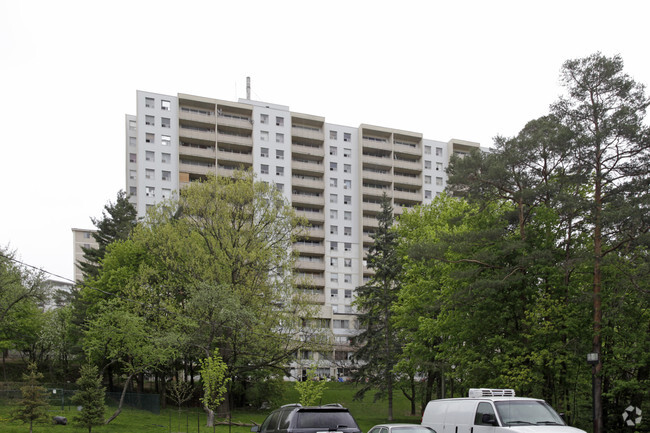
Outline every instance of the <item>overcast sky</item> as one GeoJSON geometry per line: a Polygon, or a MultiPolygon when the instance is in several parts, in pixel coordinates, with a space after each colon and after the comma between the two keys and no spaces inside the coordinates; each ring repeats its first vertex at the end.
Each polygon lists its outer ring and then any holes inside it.
{"type": "Polygon", "coordinates": [[[0,246],[15,249],[24,262],[66,278],[73,277],[73,248],[71,228],[93,228],[90,217],[100,217],[103,206],[125,187],[124,114],[135,114],[137,89],[166,94],[186,93],[234,101],[245,96],[246,75],[252,79],[252,99],[289,106],[292,111],[324,116],[327,122],[351,126],[367,123],[424,133],[425,138],[446,141],[454,137],[491,145],[494,135],[514,136],[528,121],[548,113],[548,106],[560,95],[559,72],[563,61],[600,51],[607,55],[621,54],[627,73],[646,85],[650,83],[650,59],[648,25],[650,1],[520,1],[319,1],[189,1],[60,1],[0,0],[0,102],[1,154],[0,246]]]}

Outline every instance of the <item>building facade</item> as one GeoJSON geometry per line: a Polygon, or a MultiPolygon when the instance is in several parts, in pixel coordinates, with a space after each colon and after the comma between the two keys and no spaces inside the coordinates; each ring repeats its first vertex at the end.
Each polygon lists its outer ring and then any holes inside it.
{"type": "Polygon", "coordinates": [[[334,336],[335,348],[332,354],[301,353],[295,365],[295,378],[302,375],[302,365],[319,361],[319,375],[329,377],[345,377],[350,366],[351,350],[348,339],[359,329],[353,304],[355,288],[365,283],[373,272],[366,267],[364,257],[372,241],[371,235],[378,226],[377,217],[383,192],[391,198],[395,214],[399,215],[407,208],[430,201],[445,188],[446,178],[445,169],[452,153],[464,153],[479,147],[478,143],[453,139],[447,142],[425,139],[421,133],[363,124],[357,127],[329,124],[320,116],[293,112],[286,106],[244,99],[234,102],[184,94],[173,96],[137,91],[137,115],[126,115],[126,190],[140,217],[144,215],[149,207],[167,198],[191,181],[201,179],[210,174],[229,176],[240,168],[252,168],[258,179],[273,184],[282,192],[298,214],[310,222],[307,236],[293,246],[299,254],[296,266],[297,275],[310,283],[301,289],[310,291],[320,307],[320,323],[330,328],[334,336]]]}

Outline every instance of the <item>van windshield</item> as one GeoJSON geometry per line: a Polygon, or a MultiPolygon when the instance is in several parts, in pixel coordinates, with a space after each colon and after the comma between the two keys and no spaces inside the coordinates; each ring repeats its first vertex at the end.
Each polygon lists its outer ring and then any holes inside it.
{"type": "Polygon", "coordinates": [[[566,425],[562,419],[549,405],[542,401],[529,400],[519,401],[510,401],[499,401],[495,402],[496,409],[504,426],[525,425],[566,425]]]}

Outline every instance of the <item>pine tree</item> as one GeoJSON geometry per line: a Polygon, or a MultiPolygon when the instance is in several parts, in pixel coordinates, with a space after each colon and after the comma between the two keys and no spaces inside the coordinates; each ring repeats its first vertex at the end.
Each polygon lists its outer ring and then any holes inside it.
{"type": "Polygon", "coordinates": [[[81,406],[81,411],[73,418],[75,423],[88,428],[88,432],[91,433],[92,426],[96,425],[100,425],[104,423],[105,404],[104,405],[105,391],[101,383],[101,378],[98,374],[98,370],[96,366],[86,365],[81,367],[81,375],[77,382],[79,389],[73,397],[72,400],[75,405],[81,406]]]}
{"type": "Polygon", "coordinates": [[[381,205],[383,210],[377,215],[378,229],[372,236],[374,243],[370,246],[367,256],[367,266],[375,272],[368,283],[357,288],[355,303],[359,311],[359,323],[362,330],[351,342],[357,347],[356,357],[362,362],[354,376],[356,382],[365,384],[356,394],[361,398],[369,389],[378,389],[378,395],[386,395],[388,399],[388,421],[393,419],[392,402],[394,374],[393,369],[396,363],[400,349],[397,332],[392,325],[392,307],[397,298],[400,286],[399,276],[401,272],[401,266],[397,253],[397,233],[391,229],[394,221],[391,199],[384,193],[381,205]]]}
{"type": "Polygon", "coordinates": [[[91,218],[92,222],[97,229],[93,236],[95,240],[98,244],[98,248],[86,247],[82,247],[84,260],[77,263],[78,268],[83,272],[84,278],[93,277],[97,276],[100,268],[100,263],[104,256],[108,245],[117,240],[124,240],[128,238],[137,223],[137,212],[133,205],[128,201],[128,197],[124,191],[120,190],[115,203],[110,202],[104,206],[101,219],[91,218]]]}
{"type": "Polygon", "coordinates": [[[21,388],[22,398],[18,404],[18,406],[12,413],[13,420],[20,420],[24,423],[29,423],[30,428],[28,432],[33,433],[33,421],[45,421],[47,418],[47,409],[48,403],[45,395],[46,389],[38,384],[43,377],[42,373],[38,372],[35,362],[28,365],[28,373],[23,374],[23,380],[27,383],[21,388]]]}

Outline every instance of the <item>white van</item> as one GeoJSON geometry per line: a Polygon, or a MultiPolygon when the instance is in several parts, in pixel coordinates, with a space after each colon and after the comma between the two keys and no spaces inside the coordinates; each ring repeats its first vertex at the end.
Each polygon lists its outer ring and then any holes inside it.
{"type": "Polygon", "coordinates": [[[514,390],[510,389],[470,389],[468,398],[459,398],[432,400],[427,404],[422,419],[422,425],[430,427],[438,433],[586,433],[582,430],[567,426],[563,420],[544,400],[528,398],[515,397],[514,390]]]}

